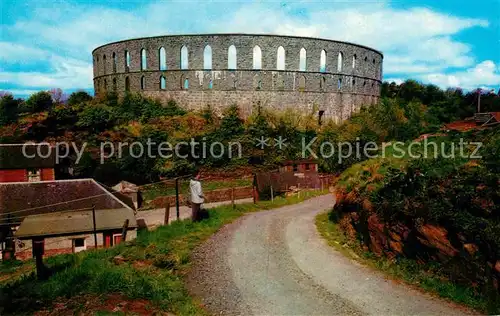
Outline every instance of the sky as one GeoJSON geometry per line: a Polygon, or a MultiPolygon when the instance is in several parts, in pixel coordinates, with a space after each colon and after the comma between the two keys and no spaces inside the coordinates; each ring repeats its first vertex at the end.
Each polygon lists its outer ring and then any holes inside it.
{"type": "Polygon", "coordinates": [[[314,1],[189,1],[89,0],[85,1],[67,0],[0,0],[0,90],[10,91],[17,97],[25,97],[37,91],[61,87],[67,94],[78,89],[93,92],[91,51],[100,45],[124,39],[157,35],[207,33],[255,33],[319,37],[356,43],[374,48],[384,53],[383,70],[385,80],[399,83],[407,79],[435,84],[442,88],[455,87],[471,90],[479,87],[498,90],[500,86],[500,0],[471,1],[457,0],[438,0],[358,1],[336,0],[314,1]]]}

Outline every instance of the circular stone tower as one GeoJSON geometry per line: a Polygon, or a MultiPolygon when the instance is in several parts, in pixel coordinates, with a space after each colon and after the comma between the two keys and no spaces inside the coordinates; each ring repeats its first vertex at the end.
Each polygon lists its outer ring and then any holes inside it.
{"type": "Polygon", "coordinates": [[[376,103],[380,95],[383,54],[371,48],[355,44],[324,39],[288,36],[240,34],[211,34],[207,35],[187,35],[161,36],[126,40],[103,45],[93,50],[94,87],[96,94],[114,91],[121,95],[127,92],[140,92],[147,96],[166,101],[172,99],[187,109],[200,109],[209,105],[217,111],[232,104],[237,104],[245,116],[250,115],[256,106],[277,110],[291,109],[301,113],[342,120],[347,118],[362,106],[376,103]]]}

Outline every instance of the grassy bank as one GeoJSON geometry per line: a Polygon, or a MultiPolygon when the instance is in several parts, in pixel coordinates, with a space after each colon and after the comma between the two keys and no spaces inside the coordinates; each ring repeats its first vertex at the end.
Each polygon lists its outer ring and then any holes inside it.
{"type": "MultiPolygon", "coordinates": [[[[5,268],[15,276],[0,283],[0,314],[29,314],[43,309],[45,315],[71,313],[82,311],[94,313],[101,311],[111,311],[121,305],[120,312],[141,313],[151,314],[155,312],[170,312],[180,315],[204,315],[204,311],[188,294],[184,286],[183,277],[189,269],[191,252],[221,227],[248,212],[270,209],[301,202],[306,199],[326,193],[317,191],[301,192],[301,197],[277,198],[273,201],[235,205],[235,210],[230,206],[221,206],[209,210],[209,218],[198,223],[193,223],[189,220],[176,222],[152,231],[140,231],[136,240],[107,249],[102,249],[69,255],[61,255],[48,258],[45,264],[54,272],[47,281],[38,281],[33,273],[16,277],[14,267],[5,268]]],[[[20,268],[31,263],[15,266],[20,268]]]]}
{"type": "Polygon", "coordinates": [[[321,235],[328,243],[331,246],[346,256],[368,266],[383,272],[388,277],[395,280],[399,280],[433,294],[470,307],[479,311],[497,314],[500,311],[490,301],[474,292],[473,288],[461,286],[450,282],[447,278],[440,270],[440,265],[430,263],[420,264],[413,260],[403,258],[394,260],[384,257],[377,257],[372,253],[362,248],[359,243],[350,242],[346,237],[337,223],[329,219],[330,213],[322,213],[316,217],[316,225],[321,235]]]}

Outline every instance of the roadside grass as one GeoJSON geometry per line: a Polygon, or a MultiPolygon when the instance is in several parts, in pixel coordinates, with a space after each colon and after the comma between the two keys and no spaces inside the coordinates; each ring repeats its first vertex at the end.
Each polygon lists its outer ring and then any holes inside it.
{"type": "Polygon", "coordinates": [[[378,257],[374,254],[363,249],[359,243],[350,242],[346,237],[337,223],[333,222],[330,218],[331,212],[319,214],[316,218],[316,226],[321,235],[327,242],[331,246],[346,256],[374,269],[381,271],[391,279],[403,281],[408,284],[424,289],[427,292],[448,299],[452,301],[472,308],[476,310],[490,314],[500,314],[500,308],[497,303],[487,299],[479,295],[471,288],[455,284],[449,280],[444,274],[440,273],[439,265],[431,263],[423,264],[419,264],[415,260],[405,259],[392,260],[386,257],[378,257]]]}
{"type": "MultiPolygon", "coordinates": [[[[252,184],[252,178],[240,178],[242,179],[214,180],[203,181],[203,188],[204,192],[212,191],[214,190],[234,187],[251,186],[252,184]]],[[[142,193],[145,200],[152,200],[158,197],[162,196],[166,196],[175,195],[175,184],[168,182],[170,183],[160,183],[149,186],[145,186],[142,193]]],[[[189,181],[181,180],[179,184],[179,189],[181,193],[188,191],[189,185],[189,181]]]]}
{"type": "MultiPolygon", "coordinates": [[[[256,203],[236,204],[234,210],[230,204],[209,209],[209,218],[195,224],[191,220],[177,221],[167,226],[163,226],[151,231],[141,230],[135,240],[117,245],[111,248],[94,250],[73,254],[50,257],[45,260],[46,265],[53,273],[46,281],[39,281],[33,273],[0,282],[0,314],[30,314],[38,310],[52,311],[56,302],[69,305],[72,300],[76,301],[83,296],[93,295],[98,299],[104,300],[111,294],[118,294],[129,300],[144,299],[151,303],[148,307],[152,313],[156,311],[166,311],[181,315],[205,315],[206,313],[197,301],[190,297],[184,285],[183,278],[187,273],[191,263],[190,258],[192,251],[224,225],[229,223],[246,213],[276,208],[287,205],[298,203],[307,199],[327,193],[326,191],[307,191],[301,193],[301,197],[295,196],[286,198],[278,197],[271,201],[263,201],[256,203]]],[[[88,312],[82,304],[77,304],[73,313],[88,312]]],[[[0,270],[8,268],[0,266],[0,270]]],[[[24,265],[17,265],[18,269],[24,265]]]]}

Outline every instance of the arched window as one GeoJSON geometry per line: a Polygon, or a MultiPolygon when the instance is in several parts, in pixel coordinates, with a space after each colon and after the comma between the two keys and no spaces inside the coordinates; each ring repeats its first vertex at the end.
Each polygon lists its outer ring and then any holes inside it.
{"type": "Polygon", "coordinates": [[[105,93],[107,90],[107,81],[108,80],[104,79],[104,84],[103,89],[105,93]]]}
{"type": "Polygon", "coordinates": [[[146,70],[147,68],[147,53],[145,49],[142,49],[141,52],[141,70],[146,70]]]}
{"type": "Polygon", "coordinates": [[[113,73],[116,73],[117,63],[116,54],[117,53],[113,52],[112,57],[113,69],[113,73]]]}
{"type": "Polygon", "coordinates": [[[258,80],[257,87],[258,90],[262,90],[262,80],[258,80]]]}
{"type": "Polygon", "coordinates": [[[189,88],[189,80],[188,78],[184,78],[184,76],[182,76],[181,79],[181,86],[183,90],[188,90],[189,88]]]}
{"type": "Polygon", "coordinates": [[[160,47],[159,52],[159,70],[164,71],[162,70],[167,70],[167,66],[166,51],[164,47],[160,47]]]}
{"type": "Polygon", "coordinates": [[[203,68],[207,70],[213,69],[212,68],[212,50],[210,45],[207,45],[204,49],[204,64],[203,68]]]}
{"type": "Polygon", "coordinates": [[[338,72],[341,72],[342,70],[343,60],[343,56],[342,52],[339,52],[338,57],[338,61],[337,68],[338,72]]]}
{"type": "Polygon", "coordinates": [[[303,48],[301,48],[299,55],[299,71],[306,71],[306,64],[307,54],[305,49],[303,48]]]}
{"type": "Polygon", "coordinates": [[[342,88],[342,80],[340,77],[338,80],[338,90],[341,90],[342,88]]]}
{"type": "Polygon", "coordinates": [[[127,73],[130,69],[130,54],[128,50],[125,50],[124,58],[125,60],[125,70],[127,73]]]}
{"type": "Polygon", "coordinates": [[[285,70],[285,57],[286,59],[285,49],[281,46],[280,46],[277,51],[277,70],[285,70]]]}
{"type": "Polygon", "coordinates": [[[166,88],[166,78],[163,76],[161,76],[160,79],[160,88],[161,90],[165,90],[166,88]]]}
{"type": "Polygon", "coordinates": [[[306,87],[306,80],[305,76],[300,76],[299,81],[299,91],[304,91],[306,87]]]}
{"type": "Polygon", "coordinates": [[[352,84],[353,90],[355,87],[356,82],[355,79],[352,80],[352,84]]]}
{"type": "Polygon", "coordinates": [[[208,89],[213,89],[213,81],[211,78],[208,85],[208,89]]]}
{"type": "Polygon", "coordinates": [[[116,92],[117,90],[117,80],[115,77],[113,80],[113,91],[116,92]]]}
{"type": "Polygon", "coordinates": [[[320,72],[326,72],[326,51],[324,50],[321,51],[320,60],[320,72]]]}
{"type": "Polygon", "coordinates": [[[228,49],[228,69],[237,69],[237,51],[235,46],[233,45],[231,45],[228,49]]]}
{"type": "Polygon", "coordinates": [[[357,56],[358,55],[354,54],[352,60],[352,68],[354,69],[356,66],[357,56]]]}
{"type": "Polygon", "coordinates": [[[188,69],[189,67],[189,56],[188,49],[186,46],[182,46],[181,50],[181,54],[180,59],[181,57],[180,63],[181,69],[188,69]]]}
{"type": "Polygon", "coordinates": [[[327,78],[323,77],[320,80],[320,90],[323,91],[325,90],[326,86],[326,79],[327,78]]]}
{"type": "Polygon", "coordinates": [[[253,69],[261,69],[262,67],[262,54],[261,50],[259,46],[254,46],[253,51],[253,69]]]}
{"type": "Polygon", "coordinates": [[[146,86],[146,81],[145,76],[142,76],[141,79],[141,90],[145,90],[146,86]]]}
{"type": "Polygon", "coordinates": [[[367,62],[367,58],[368,60],[367,56],[365,56],[364,61],[367,62]]]}
{"type": "Polygon", "coordinates": [[[125,80],[125,91],[128,91],[126,92],[130,91],[130,81],[129,77],[126,77],[125,80]]]}
{"type": "Polygon", "coordinates": [[[107,68],[106,65],[107,67],[106,62],[106,55],[103,55],[103,66],[104,74],[105,74],[107,73],[106,68],[107,68]]]}

